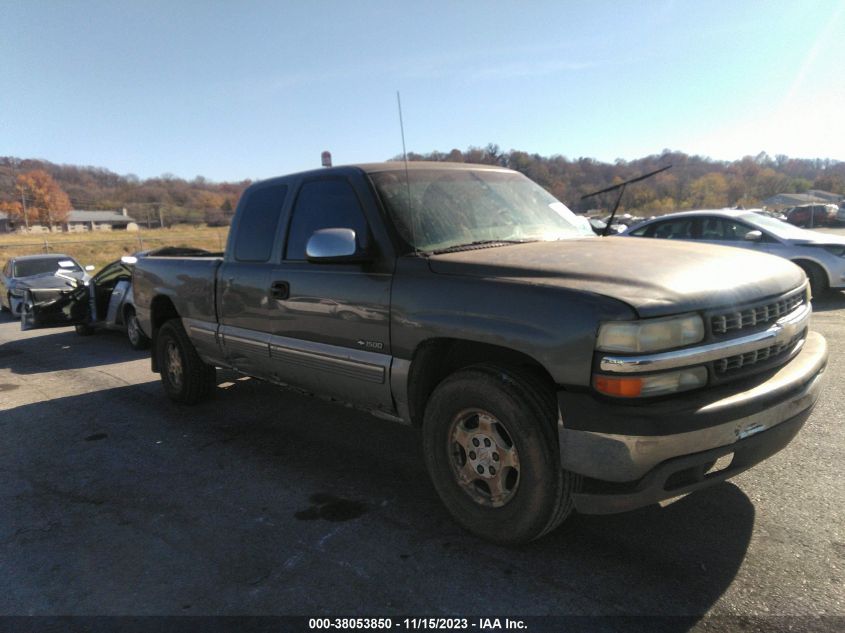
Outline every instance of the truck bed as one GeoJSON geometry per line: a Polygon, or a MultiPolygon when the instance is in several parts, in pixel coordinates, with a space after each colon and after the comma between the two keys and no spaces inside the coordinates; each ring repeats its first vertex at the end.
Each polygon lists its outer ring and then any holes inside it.
{"type": "Polygon", "coordinates": [[[133,283],[138,317],[145,332],[152,332],[153,328],[150,319],[150,308],[155,297],[168,297],[179,314],[189,314],[198,319],[209,322],[217,322],[217,312],[215,303],[217,279],[217,271],[224,259],[215,253],[207,256],[187,257],[147,257],[139,260],[134,270],[133,283]]]}

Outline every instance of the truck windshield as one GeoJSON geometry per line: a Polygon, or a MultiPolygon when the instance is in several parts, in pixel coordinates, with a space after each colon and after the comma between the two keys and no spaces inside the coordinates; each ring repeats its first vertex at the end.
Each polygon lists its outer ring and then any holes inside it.
{"type": "Polygon", "coordinates": [[[544,241],[581,237],[592,234],[588,226],[582,227],[577,216],[537,184],[520,174],[508,171],[460,169],[414,169],[407,172],[399,166],[395,171],[378,172],[369,174],[400,236],[414,249],[425,252],[439,251],[477,243],[544,241]]]}

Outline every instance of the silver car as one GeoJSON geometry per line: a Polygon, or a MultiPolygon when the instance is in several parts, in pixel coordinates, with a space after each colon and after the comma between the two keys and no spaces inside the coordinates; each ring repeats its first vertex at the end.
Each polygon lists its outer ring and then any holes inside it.
{"type": "Polygon", "coordinates": [[[698,210],[664,215],[633,226],[621,236],[687,240],[746,248],[787,258],[802,268],[808,277],[814,295],[819,296],[829,289],[845,289],[845,239],[831,234],[803,229],[755,212],[734,210],[698,210]]]}

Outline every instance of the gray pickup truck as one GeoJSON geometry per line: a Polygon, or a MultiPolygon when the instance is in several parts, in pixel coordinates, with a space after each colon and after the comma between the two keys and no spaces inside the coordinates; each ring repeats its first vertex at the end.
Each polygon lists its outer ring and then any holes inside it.
{"type": "Polygon", "coordinates": [[[586,236],[574,214],[535,183],[514,171],[490,166],[393,162],[322,169],[268,180],[251,186],[240,200],[224,257],[146,258],[138,261],[134,275],[136,311],[142,328],[153,337],[152,366],[170,399],[192,404],[213,394],[217,366],[347,403],[421,428],[426,465],[439,496],[458,522],[480,536],[499,542],[525,542],[555,529],[574,509],[586,513],[615,513],[686,494],[738,474],[786,446],[804,424],[819,394],[828,354],[825,339],[809,330],[811,299],[805,274],[786,259],[709,245],[586,236]]]}

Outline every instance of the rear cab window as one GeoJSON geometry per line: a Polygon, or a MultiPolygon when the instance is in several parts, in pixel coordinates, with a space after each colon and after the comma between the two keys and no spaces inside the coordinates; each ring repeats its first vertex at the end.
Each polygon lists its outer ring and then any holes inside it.
{"type": "Polygon", "coordinates": [[[244,207],[238,220],[238,226],[233,249],[233,256],[235,260],[242,262],[267,262],[270,258],[276,235],[278,222],[288,189],[287,185],[273,185],[263,187],[252,191],[244,203],[244,207]]]}

